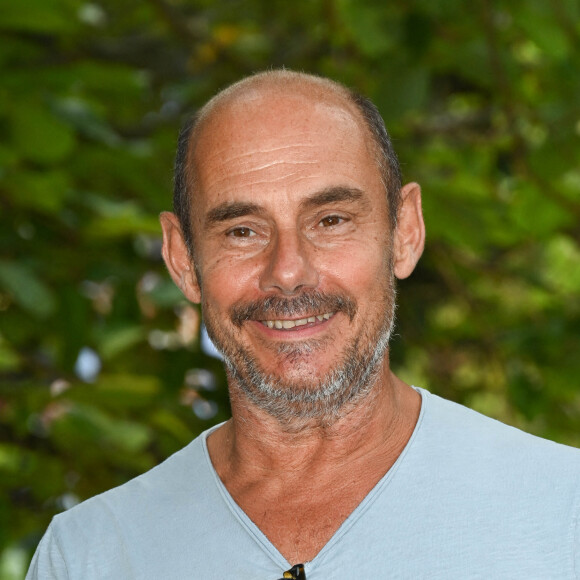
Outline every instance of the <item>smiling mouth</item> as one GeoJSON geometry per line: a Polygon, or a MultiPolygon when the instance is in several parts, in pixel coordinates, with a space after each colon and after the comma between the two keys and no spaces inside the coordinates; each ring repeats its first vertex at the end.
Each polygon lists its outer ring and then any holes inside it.
{"type": "Polygon", "coordinates": [[[265,320],[259,321],[265,326],[271,329],[288,330],[298,327],[316,324],[330,319],[336,313],[334,312],[327,313],[311,316],[295,320],[265,320]]]}

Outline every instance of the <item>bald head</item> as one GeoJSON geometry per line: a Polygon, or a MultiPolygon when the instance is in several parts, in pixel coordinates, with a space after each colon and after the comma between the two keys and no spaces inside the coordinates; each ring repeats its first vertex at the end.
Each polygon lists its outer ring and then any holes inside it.
{"type": "MultiPolygon", "coordinates": [[[[184,125],[179,136],[174,175],[174,212],[178,217],[184,238],[189,251],[193,256],[192,214],[195,210],[195,195],[198,184],[196,161],[203,152],[205,137],[211,133],[213,124],[236,109],[242,109],[247,104],[260,100],[265,106],[275,98],[295,99],[298,107],[301,100],[341,108],[350,116],[356,119],[367,136],[369,151],[376,162],[387,197],[391,230],[395,227],[400,200],[401,178],[400,167],[382,118],[374,104],[368,99],[334,81],[312,75],[285,70],[274,70],[260,73],[246,78],[228,87],[216,95],[191,118],[184,125]]],[[[252,132],[252,127],[248,127],[248,132],[252,132]]]]}

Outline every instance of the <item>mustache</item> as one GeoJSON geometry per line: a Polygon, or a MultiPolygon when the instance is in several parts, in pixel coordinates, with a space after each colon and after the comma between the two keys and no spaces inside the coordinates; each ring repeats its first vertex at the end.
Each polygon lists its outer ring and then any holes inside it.
{"type": "Polygon", "coordinates": [[[263,299],[236,305],[230,309],[230,318],[236,327],[241,327],[246,320],[270,320],[285,317],[296,317],[302,315],[330,312],[344,312],[352,322],[356,312],[356,302],[348,296],[336,294],[329,294],[318,292],[307,292],[294,297],[270,296],[263,299]]]}

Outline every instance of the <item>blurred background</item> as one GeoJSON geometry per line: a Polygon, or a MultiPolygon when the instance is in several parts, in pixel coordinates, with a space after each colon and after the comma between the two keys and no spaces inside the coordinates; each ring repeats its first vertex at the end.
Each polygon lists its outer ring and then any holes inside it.
{"type": "Polygon", "coordinates": [[[404,379],[540,436],[580,447],[580,9],[577,0],[312,0],[296,2],[277,0],[0,0],[0,579],[22,579],[31,556],[52,515],[149,469],[229,413],[222,365],[201,338],[199,309],[185,302],[166,274],[160,255],[159,212],[171,207],[171,173],[176,136],[182,120],[222,87],[252,72],[281,66],[330,76],[370,96],[377,103],[393,136],[406,179],[422,183],[428,247],[415,274],[399,285],[398,329],[392,348],[393,367],[404,379]]]}

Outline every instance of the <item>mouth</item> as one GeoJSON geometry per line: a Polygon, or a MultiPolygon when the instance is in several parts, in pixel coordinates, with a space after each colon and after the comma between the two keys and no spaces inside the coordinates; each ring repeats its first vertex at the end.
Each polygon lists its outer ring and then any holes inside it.
{"type": "Polygon", "coordinates": [[[284,319],[270,320],[261,320],[261,325],[262,324],[270,329],[287,330],[293,329],[297,327],[312,326],[319,324],[328,320],[334,316],[335,312],[327,312],[327,313],[315,315],[293,320],[284,319]]]}
{"type": "Polygon", "coordinates": [[[231,322],[240,329],[247,322],[252,322],[272,330],[300,330],[301,334],[310,327],[324,326],[336,313],[344,313],[352,323],[357,307],[355,300],[349,296],[336,294],[327,294],[319,292],[306,292],[297,296],[289,297],[274,295],[250,302],[241,302],[231,307],[230,312],[231,322]]]}

